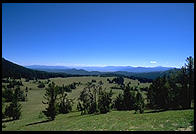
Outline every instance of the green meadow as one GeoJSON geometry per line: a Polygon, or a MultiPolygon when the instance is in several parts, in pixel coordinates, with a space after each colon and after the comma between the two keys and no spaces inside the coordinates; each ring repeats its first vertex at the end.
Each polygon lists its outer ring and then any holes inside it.
{"type": "MultiPolygon", "coordinates": [[[[50,78],[50,80],[54,82],[58,85],[69,84],[73,82],[81,82],[82,84],[75,89],[71,90],[73,91],[67,94],[69,98],[75,98],[72,112],[67,114],[61,114],[57,115],[54,121],[47,121],[47,119],[41,111],[45,109],[46,106],[42,103],[43,99],[43,96],[45,92],[44,88],[38,88],[36,83],[31,80],[27,83],[23,78],[22,81],[23,85],[25,85],[20,88],[25,91],[25,87],[32,88],[32,89],[28,91],[28,101],[24,102],[20,102],[22,105],[22,115],[21,120],[9,121],[9,119],[3,120],[2,127],[3,131],[45,131],[49,130],[50,131],[158,131],[162,131],[169,130],[173,131],[175,130],[179,131],[194,130],[193,126],[194,118],[194,109],[186,110],[174,110],[162,111],[156,112],[152,110],[145,110],[143,114],[135,114],[133,110],[131,111],[117,111],[113,110],[106,114],[100,114],[82,115],[76,110],[77,100],[78,97],[83,88],[85,87],[87,82],[90,82],[95,79],[97,84],[100,80],[104,83],[102,87],[109,91],[111,87],[117,86],[117,84],[112,83],[108,83],[107,78],[112,79],[115,77],[93,77],[87,76],[85,77],[80,77],[58,78],[50,78]]],[[[125,78],[125,83],[131,82],[131,86],[146,87],[150,85],[150,83],[139,83],[139,81],[125,78]]],[[[113,98],[114,98],[123,90],[117,89],[112,89],[113,93],[114,93],[113,98]]],[[[48,80],[39,80],[44,82],[48,80]]],[[[143,92],[144,96],[147,93],[143,92]]]]}

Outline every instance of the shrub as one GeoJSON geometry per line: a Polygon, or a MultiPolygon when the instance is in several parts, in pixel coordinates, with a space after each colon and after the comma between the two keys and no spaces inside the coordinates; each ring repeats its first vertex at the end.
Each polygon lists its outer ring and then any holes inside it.
{"type": "MultiPolygon", "coordinates": [[[[68,84],[68,88],[73,89],[76,89],[76,84],[78,84],[74,82],[72,83],[69,85],[68,84]]],[[[68,89],[68,90],[69,90],[70,89],[68,89]]]]}
{"type": "Polygon", "coordinates": [[[98,82],[99,85],[103,85],[103,82],[101,81],[98,82]]]}
{"type": "Polygon", "coordinates": [[[93,82],[91,83],[95,82],[97,81],[93,79],[91,82],[93,82]]]}
{"type": "Polygon", "coordinates": [[[45,87],[44,83],[41,82],[38,86],[38,88],[44,88],[45,87]]]}

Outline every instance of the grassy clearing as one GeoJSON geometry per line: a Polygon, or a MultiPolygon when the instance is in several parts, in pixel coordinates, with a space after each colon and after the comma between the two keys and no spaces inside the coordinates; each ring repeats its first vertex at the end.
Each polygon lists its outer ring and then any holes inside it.
{"type": "MultiPolygon", "coordinates": [[[[23,107],[22,108],[22,116],[20,120],[5,122],[1,123],[7,127],[1,129],[4,131],[9,130],[17,130],[44,131],[49,130],[56,131],[54,130],[63,131],[70,131],[74,130],[79,131],[90,131],[94,130],[112,131],[118,130],[117,131],[123,130],[124,131],[135,131],[142,130],[140,131],[169,130],[177,130],[181,131],[188,130],[193,130],[194,110],[177,110],[161,112],[151,113],[150,114],[151,110],[145,110],[145,114],[134,114],[134,111],[112,111],[106,114],[94,115],[85,115],[81,116],[79,112],[76,111],[76,104],[74,105],[73,112],[66,114],[61,114],[57,115],[55,121],[46,122],[46,118],[40,113],[46,107],[42,104],[43,96],[46,90],[38,88],[36,83],[32,83],[32,81],[26,82],[22,79],[24,85],[21,89],[25,89],[26,86],[33,88],[28,93],[28,102],[21,102],[23,107]]],[[[107,89],[116,84],[109,84],[107,81],[107,77],[73,77],[69,78],[54,78],[50,80],[53,81],[58,85],[69,84],[76,81],[84,83],[76,89],[69,93],[69,97],[73,97],[77,98],[81,90],[85,87],[85,83],[90,82],[93,78],[97,81],[102,80],[104,84],[103,87],[107,89]]],[[[117,89],[113,89],[116,95],[122,90],[117,89]]],[[[131,80],[133,85],[137,85],[138,81],[136,80],[131,80]]],[[[139,85],[145,86],[149,86],[149,83],[141,84],[139,85]]],[[[125,83],[129,81],[129,79],[125,79],[125,83]]]]}

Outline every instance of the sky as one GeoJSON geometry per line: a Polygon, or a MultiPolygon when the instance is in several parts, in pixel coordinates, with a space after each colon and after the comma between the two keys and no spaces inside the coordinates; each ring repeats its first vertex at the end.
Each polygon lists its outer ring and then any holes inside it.
{"type": "Polygon", "coordinates": [[[194,3],[32,3],[2,3],[2,57],[13,62],[23,66],[34,65],[44,65],[79,66],[135,66],[152,67],[156,66],[173,67],[180,67],[184,65],[185,61],[188,56],[194,56],[194,3]]]}

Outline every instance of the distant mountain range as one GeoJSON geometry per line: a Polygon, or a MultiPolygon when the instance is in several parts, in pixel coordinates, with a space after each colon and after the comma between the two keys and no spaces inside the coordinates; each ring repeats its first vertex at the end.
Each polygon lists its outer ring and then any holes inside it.
{"type": "Polygon", "coordinates": [[[142,73],[153,72],[166,71],[174,68],[170,67],[160,67],[162,66],[154,67],[139,67],[123,66],[113,66],[97,67],[77,67],[61,66],[47,66],[37,65],[33,65],[31,66],[25,66],[28,68],[32,69],[45,71],[52,72],[64,72],[77,70],[82,71],[90,71],[107,72],[112,72],[123,71],[135,73],[142,73]]]}
{"type": "Polygon", "coordinates": [[[86,67],[89,68],[85,70],[83,69],[78,69],[61,66],[32,66],[24,67],[11,62],[3,58],[2,59],[2,77],[5,78],[5,77],[26,78],[32,79],[33,78],[41,78],[46,79],[44,78],[61,77],[68,77],[87,76],[100,76],[107,77],[116,76],[114,77],[121,76],[128,77],[132,79],[136,79],[146,81],[155,79],[164,75],[170,75],[171,73],[175,73],[180,70],[175,68],[156,67],[152,68],[140,67],[118,67],[114,66],[104,67],[86,67]],[[88,71],[86,70],[94,69],[98,70],[99,69],[99,71],[88,71]],[[103,72],[103,70],[107,71],[107,69],[111,69],[107,72],[103,72]],[[127,71],[123,71],[127,69],[130,69],[127,71]],[[134,72],[130,72],[134,70],[136,71],[134,72]],[[122,70],[120,71],[115,71],[117,70],[122,70]],[[100,70],[101,68],[102,70],[101,72],[100,70]]]}
{"type": "Polygon", "coordinates": [[[174,68],[170,67],[160,67],[162,66],[156,67],[140,67],[122,66],[115,66],[97,67],[78,67],[72,68],[74,67],[58,66],[46,66],[35,65],[31,66],[25,66],[27,67],[36,70],[49,72],[64,73],[74,75],[92,75],[109,76],[113,76],[120,75],[129,77],[133,77],[149,79],[156,79],[156,78],[161,76],[170,74],[179,70],[179,69],[174,68]]]}

